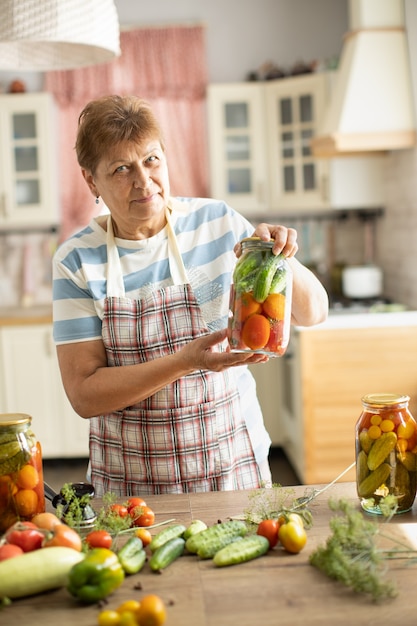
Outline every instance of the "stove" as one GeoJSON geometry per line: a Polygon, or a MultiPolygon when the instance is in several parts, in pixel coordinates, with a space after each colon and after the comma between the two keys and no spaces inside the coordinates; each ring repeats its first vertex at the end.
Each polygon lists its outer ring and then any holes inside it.
{"type": "Polygon", "coordinates": [[[341,298],[331,298],[330,301],[329,315],[346,314],[382,313],[403,311],[408,310],[406,306],[399,303],[393,302],[389,299],[380,297],[376,298],[356,299],[341,298]]]}

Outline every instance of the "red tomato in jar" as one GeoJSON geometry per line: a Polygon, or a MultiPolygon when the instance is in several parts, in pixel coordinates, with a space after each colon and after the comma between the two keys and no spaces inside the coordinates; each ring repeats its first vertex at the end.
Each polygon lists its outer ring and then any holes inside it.
{"type": "Polygon", "coordinates": [[[17,522],[6,531],[5,538],[8,543],[20,547],[24,552],[28,552],[36,550],[42,547],[42,545],[44,538],[44,533],[40,531],[36,525],[31,522],[17,522]]]}
{"type": "Polygon", "coordinates": [[[263,520],[258,524],[257,530],[257,534],[263,536],[267,539],[269,543],[270,549],[274,548],[278,542],[279,524],[277,520],[271,519],[263,520]]]}
{"type": "Polygon", "coordinates": [[[86,534],[85,541],[90,548],[104,548],[111,549],[113,541],[112,537],[108,531],[104,530],[96,530],[86,534]]]}

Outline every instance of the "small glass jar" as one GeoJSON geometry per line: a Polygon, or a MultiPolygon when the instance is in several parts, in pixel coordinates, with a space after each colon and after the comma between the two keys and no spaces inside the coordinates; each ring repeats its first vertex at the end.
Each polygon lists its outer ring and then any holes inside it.
{"type": "Polygon", "coordinates": [[[235,266],[230,294],[228,333],[229,346],[233,352],[243,352],[260,353],[274,357],[283,356],[287,348],[290,336],[292,293],[292,272],[283,255],[274,255],[271,250],[275,241],[264,241],[256,237],[242,239],[242,253],[235,266]]]}
{"type": "Polygon", "coordinates": [[[410,398],[406,395],[388,394],[369,394],[362,398],[363,411],[356,425],[356,462],[357,492],[364,510],[371,513],[381,514],[379,502],[388,495],[396,496],[398,504],[397,514],[408,511],[412,508],[416,496],[417,480],[417,425],[408,408],[410,398]]]}
{"type": "Polygon", "coordinates": [[[34,515],[45,511],[43,472],[41,447],[31,428],[31,416],[19,413],[11,414],[0,414],[0,532],[5,532],[15,521],[29,521],[34,515]]]}

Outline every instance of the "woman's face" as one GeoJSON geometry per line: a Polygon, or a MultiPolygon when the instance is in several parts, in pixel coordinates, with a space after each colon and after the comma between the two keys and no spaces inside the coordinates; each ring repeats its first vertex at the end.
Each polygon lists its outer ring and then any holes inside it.
{"type": "Polygon", "coordinates": [[[83,175],[93,194],[101,197],[111,213],[113,219],[115,235],[122,238],[133,239],[149,237],[160,231],[165,223],[165,208],[168,202],[170,193],[168,169],[165,154],[162,149],[159,140],[148,137],[139,142],[127,141],[117,144],[104,154],[97,167],[94,176],[90,171],[83,170],[83,175]]]}

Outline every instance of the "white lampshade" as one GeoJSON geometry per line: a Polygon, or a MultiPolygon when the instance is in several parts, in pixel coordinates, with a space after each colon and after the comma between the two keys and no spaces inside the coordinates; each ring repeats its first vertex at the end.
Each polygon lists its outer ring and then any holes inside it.
{"type": "Polygon", "coordinates": [[[120,55],[120,36],[118,16],[113,0],[0,0],[0,70],[17,70],[40,71],[71,69],[109,62],[120,55]]]}

